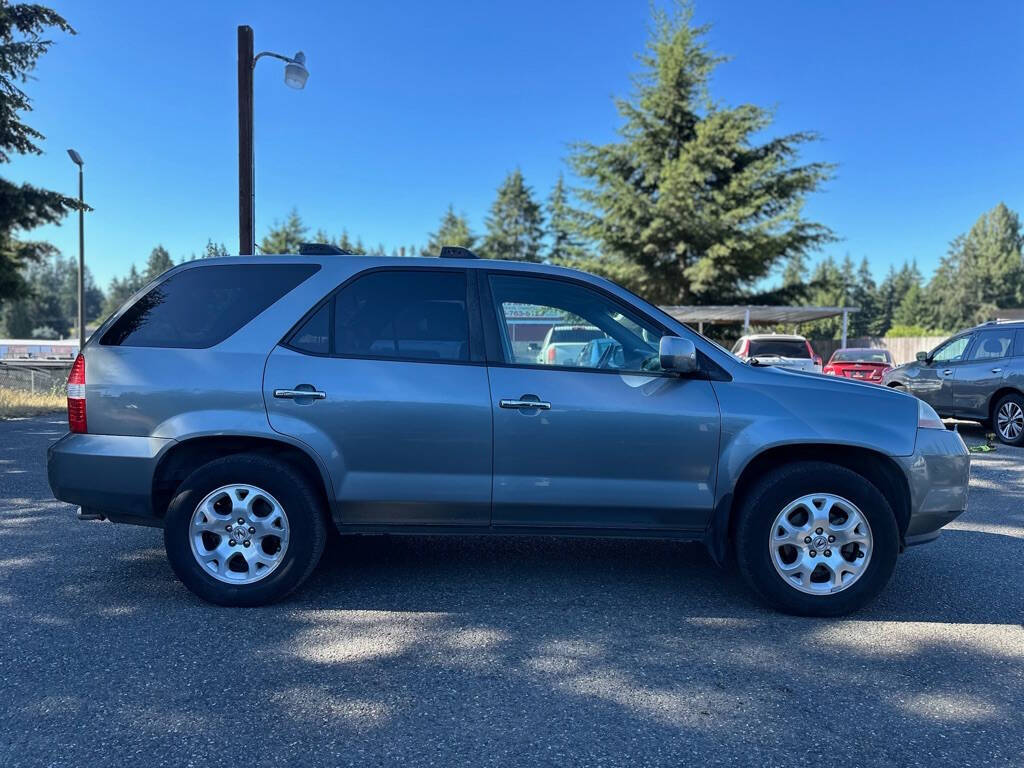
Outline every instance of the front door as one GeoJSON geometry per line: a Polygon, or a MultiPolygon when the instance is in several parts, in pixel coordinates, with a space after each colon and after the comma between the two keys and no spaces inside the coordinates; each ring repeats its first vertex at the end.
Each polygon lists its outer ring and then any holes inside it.
{"type": "Polygon", "coordinates": [[[464,269],[376,269],[356,277],[320,305],[289,339],[270,354],[264,376],[264,392],[270,423],[276,431],[296,437],[315,449],[331,471],[337,520],[355,525],[488,525],[490,516],[491,478],[491,423],[490,400],[477,311],[472,310],[464,269]]]}
{"type": "Polygon", "coordinates": [[[661,371],[657,351],[663,328],[605,293],[573,280],[503,273],[481,276],[484,322],[490,336],[488,351],[494,435],[493,525],[547,528],[600,528],[702,530],[706,525],[713,505],[719,444],[720,412],[710,382],[704,377],[683,378],[661,371]],[[590,329],[595,337],[587,346],[603,346],[603,350],[581,350],[572,364],[545,364],[527,344],[517,341],[516,324],[539,322],[590,329]]]}
{"type": "Polygon", "coordinates": [[[945,416],[952,415],[954,410],[953,393],[956,369],[964,364],[972,336],[968,333],[953,338],[936,348],[927,362],[922,362],[917,366],[916,375],[907,379],[907,386],[912,393],[932,406],[936,411],[945,416]]]}

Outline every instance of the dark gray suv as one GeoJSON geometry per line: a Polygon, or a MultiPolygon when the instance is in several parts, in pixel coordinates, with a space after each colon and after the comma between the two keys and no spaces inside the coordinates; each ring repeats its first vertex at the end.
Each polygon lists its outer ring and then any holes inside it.
{"type": "Polygon", "coordinates": [[[462,252],[462,258],[383,258],[343,255],[207,259],[177,266],[145,288],[97,330],[74,365],[68,388],[70,433],[50,447],[48,473],[55,497],[81,506],[81,517],[162,527],[170,564],[184,583],[201,597],[220,604],[255,605],[280,598],[301,584],[319,561],[330,525],[345,534],[397,533],[590,535],[701,541],[719,564],[734,559],[753,592],[780,609],[802,614],[835,615],[857,609],[884,588],[905,545],[929,541],[966,507],[969,458],[964,444],[923,401],[879,386],[747,363],[606,279],[552,266],[477,260],[462,252]],[[614,345],[615,353],[565,361],[532,348],[552,327],[583,325],[614,345]]]}
{"type": "Polygon", "coordinates": [[[943,417],[975,420],[993,428],[1001,441],[1013,445],[1024,445],[1024,322],[990,323],[958,333],[929,352],[918,352],[917,360],[890,370],[884,375],[882,383],[890,387],[908,391],[930,404],[943,417]]]}

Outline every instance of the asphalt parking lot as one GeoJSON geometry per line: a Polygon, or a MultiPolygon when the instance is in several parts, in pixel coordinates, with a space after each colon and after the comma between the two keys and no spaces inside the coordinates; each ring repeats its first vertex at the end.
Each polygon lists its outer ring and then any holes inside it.
{"type": "MultiPolygon", "coordinates": [[[[75,521],[73,508],[52,499],[45,478],[45,450],[66,428],[62,417],[0,422],[0,766],[29,766],[518,765],[776,765],[989,766],[1024,765],[1024,450],[1006,448],[973,458],[970,510],[935,542],[902,555],[890,586],[872,606],[844,620],[808,620],[778,615],[752,602],[736,575],[715,568],[699,547],[679,543],[498,538],[363,537],[338,544],[307,585],[286,603],[259,609],[222,609],[200,603],[171,575],[158,530],[75,521]]],[[[967,442],[981,442],[980,430],[962,427],[967,442]]]]}

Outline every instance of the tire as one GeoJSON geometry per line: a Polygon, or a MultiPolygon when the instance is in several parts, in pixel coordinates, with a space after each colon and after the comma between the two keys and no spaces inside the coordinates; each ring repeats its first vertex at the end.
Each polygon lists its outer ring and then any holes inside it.
{"type": "Polygon", "coordinates": [[[257,606],[279,601],[301,585],[313,571],[323,552],[326,536],[326,511],[319,495],[305,477],[290,466],[259,454],[237,454],[211,461],[192,472],[180,486],[170,504],[164,522],[165,549],[173,571],[190,590],[204,600],[224,606],[257,606]],[[239,519],[246,520],[245,525],[236,528],[239,519]],[[228,533],[229,524],[235,533],[228,533]]]}
{"type": "Polygon", "coordinates": [[[899,532],[891,506],[881,492],[866,478],[844,467],[828,463],[807,461],[790,464],[761,477],[745,496],[738,511],[735,546],[738,567],[746,583],[765,603],[782,611],[803,616],[836,616],[849,613],[866,605],[884,588],[894,569],[899,547],[899,532]],[[827,519],[820,538],[810,510],[820,502],[823,508],[814,513],[827,519]],[[821,541],[828,542],[828,535],[835,535],[842,548],[835,552],[828,543],[822,552],[812,549],[821,541]],[[841,543],[866,534],[868,539],[861,543],[841,543]],[[786,509],[792,509],[784,525],[777,525],[786,509]],[[791,539],[799,542],[798,547],[783,543],[791,539]],[[784,576],[779,568],[797,570],[784,576]],[[798,526],[806,514],[808,527],[798,526]],[[843,530],[856,521],[856,529],[843,530]],[[783,562],[792,556],[792,564],[783,562]]]}
{"type": "Polygon", "coordinates": [[[1000,441],[1008,445],[1017,446],[1024,445],[1024,397],[1016,393],[1010,393],[1000,398],[993,411],[993,428],[1000,441]]]}

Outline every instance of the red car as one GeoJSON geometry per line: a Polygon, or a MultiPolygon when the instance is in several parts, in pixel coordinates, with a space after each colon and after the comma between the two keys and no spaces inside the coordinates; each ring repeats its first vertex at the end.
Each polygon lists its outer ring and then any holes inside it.
{"type": "Polygon", "coordinates": [[[853,348],[843,348],[835,351],[827,364],[823,369],[823,374],[846,377],[880,384],[884,373],[894,367],[890,352],[885,349],[853,348]]]}

